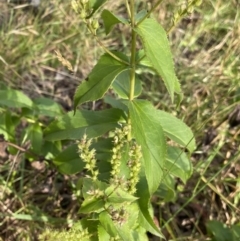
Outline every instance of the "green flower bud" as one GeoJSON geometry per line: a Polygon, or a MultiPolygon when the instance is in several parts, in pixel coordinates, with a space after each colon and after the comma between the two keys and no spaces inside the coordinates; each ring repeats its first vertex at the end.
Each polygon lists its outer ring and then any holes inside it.
{"type": "Polygon", "coordinates": [[[71,3],[73,10],[77,13],[79,13],[79,6],[77,2],[75,1],[77,0],[72,0],[71,3]]]}
{"type": "Polygon", "coordinates": [[[91,25],[94,30],[97,30],[99,28],[99,24],[97,19],[93,19],[92,24],[91,25]]]}
{"type": "Polygon", "coordinates": [[[83,8],[80,14],[80,16],[83,20],[84,19],[87,17],[87,14],[85,10],[83,8]]]}
{"type": "Polygon", "coordinates": [[[197,5],[195,6],[200,6],[202,4],[202,0],[197,0],[195,4],[197,5]]]}
{"type": "Polygon", "coordinates": [[[81,2],[80,0],[81,4],[85,5],[90,1],[88,0],[81,0],[81,2]]]}
{"type": "Polygon", "coordinates": [[[187,10],[188,13],[192,13],[194,10],[194,6],[189,6],[187,10]]]}
{"type": "Polygon", "coordinates": [[[81,159],[83,159],[83,161],[86,157],[87,156],[83,153],[80,154],[81,159]]]}

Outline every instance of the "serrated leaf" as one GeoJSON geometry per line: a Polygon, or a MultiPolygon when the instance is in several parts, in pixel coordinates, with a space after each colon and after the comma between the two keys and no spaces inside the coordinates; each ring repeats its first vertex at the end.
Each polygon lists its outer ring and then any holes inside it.
{"type": "Polygon", "coordinates": [[[122,112],[120,109],[109,109],[101,111],[90,111],[86,110],[76,111],[76,115],[72,112],[67,113],[51,123],[44,131],[46,141],[47,140],[65,140],[70,139],[74,140],[79,139],[86,133],[89,138],[97,137],[100,136],[108,131],[118,127],[118,121],[121,121],[122,112]]]}
{"type": "Polygon", "coordinates": [[[108,196],[107,201],[111,204],[115,204],[119,203],[121,204],[125,202],[133,202],[138,199],[134,196],[123,190],[119,188],[115,189],[117,188],[113,186],[111,186],[106,189],[106,195],[108,196]],[[109,196],[107,195],[112,194],[109,196]]]}
{"type": "MultiPolygon", "coordinates": [[[[81,225],[84,230],[87,230],[90,235],[90,238],[88,234],[87,236],[87,240],[85,241],[99,241],[97,235],[97,229],[100,224],[98,220],[94,219],[81,218],[81,222],[80,220],[81,225]]],[[[83,240],[78,240],[81,241],[83,240]]],[[[76,241],[78,241],[77,239],[76,241]]]]}
{"type": "Polygon", "coordinates": [[[120,224],[116,224],[117,231],[120,238],[124,241],[134,241],[133,238],[131,226],[130,228],[127,224],[127,223],[120,226],[120,224]]]}
{"type": "Polygon", "coordinates": [[[62,109],[59,105],[59,104],[52,100],[48,98],[42,97],[41,97],[33,100],[33,102],[36,106],[38,110],[40,115],[51,116],[49,117],[54,117],[58,116],[62,114],[62,109]]]}
{"type": "Polygon", "coordinates": [[[173,147],[169,146],[168,149],[168,153],[166,161],[166,168],[168,173],[174,175],[172,176],[179,177],[185,184],[190,177],[192,173],[192,165],[189,159],[185,153],[180,149],[176,147],[173,147]]]}
{"type": "MultiPolygon", "coordinates": [[[[124,71],[117,76],[112,85],[112,86],[114,90],[119,96],[119,97],[124,99],[128,99],[130,95],[130,74],[131,76],[130,70],[125,70],[127,71],[124,71]]],[[[134,97],[136,97],[140,95],[142,91],[142,84],[140,79],[139,79],[137,75],[136,74],[135,80],[134,93],[134,97]]]]}
{"type": "Polygon", "coordinates": [[[162,78],[173,102],[174,96],[174,92],[177,91],[179,86],[175,83],[179,81],[178,80],[175,74],[173,61],[168,40],[167,35],[165,31],[160,24],[158,24],[156,20],[152,19],[146,19],[139,24],[135,30],[140,36],[143,42],[144,47],[147,58],[149,59],[152,65],[157,72],[162,78]]]}
{"type": "Polygon", "coordinates": [[[141,175],[139,183],[137,185],[137,197],[139,197],[138,202],[137,200],[139,207],[140,211],[139,212],[139,226],[144,228],[148,231],[157,236],[160,237],[164,238],[164,237],[160,230],[156,225],[153,220],[153,219],[150,214],[149,209],[150,197],[150,193],[149,193],[147,181],[145,176],[141,175]]]}
{"type": "Polygon", "coordinates": [[[100,225],[98,225],[98,240],[101,241],[110,241],[110,236],[104,228],[100,225]]]}
{"type": "Polygon", "coordinates": [[[85,164],[80,158],[78,152],[77,144],[74,144],[68,147],[59,154],[53,161],[53,162],[57,167],[60,172],[68,175],[77,173],[82,171],[85,165],[85,164]]]}
{"type": "Polygon", "coordinates": [[[188,149],[190,151],[188,152],[193,152],[195,150],[196,146],[195,139],[193,134],[190,128],[183,122],[179,119],[172,115],[164,111],[159,110],[158,109],[156,113],[158,121],[160,122],[166,136],[180,145],[188,149]]]}
{"type": "Polygon", "coordinates": [[[100,224],[101,223],[105,230],[109,233],[111,237],[115,237],[118,234],[121,239],[121,240],[126,241],[133,241],[133,236],[132,236],[130,228],[126,225],[124,223],[121,227],[119,223],[118,225],[117,222],[113,222],[113,221],[110,216],[106,211],[105,211],[99,215],[100,224]]]}
{"type": "Polygon", "coordinates": [[[125,19],[121,17],[117,16],[111,12],[107,10],[103,10],[102,14],[101,14],[103,21],[105,29],[105,31],[106,35],[110,33],[114,26],[115,25],[119,23],[128,24],[130,23],[125,19]]]}
{"type": "Polygon", "coordinates": [[[95,67],[93,69],[88,77],[88,80],[81,83],[78,87],[75,93],[74,98],[74,110],[76,110],[76,107],[81,104],[86,102],[93,101],[97,100],[103,97],[103,96],[107,91],[116,77],[123,71],[128,68],[127,66],[122,64],[116,60],[111,56],[107,54],[104,54],[99,60],[95,67]]]}
{"type": "Polygon", "coordinates": [[[135,137],[138,144],[141,145],[143,157],[143,162],[146,176],[148,183],[150,194],[153,194],[157,189],[159,185],[163,175],[163,171],[165,163],[166,153],[166,142],[162,127],[158,119],[156,114],[156,110],[149,101],[134,100],[129,103],[129,109],[131,122],[132,126],[133,136],[135,137]]]}
{"type": "Polygon", "coordinates": [[[0,105],[2,105],[13,108],[23,108],[21,107],[31,108],[33,107],[33,103],[30,98],[23,93],[23,92],[11,89],[6,89],[8,90],[0,90],[0,105]]]}
{"type": "Polygon", "coordinates": [[[109,186],[110,185],[104,182],[98,181],[100,180],[93,181],[92,179],[88,178],[83,178],[83,186],[82,190],[83,196],[85,199],[93,197],[92,196],[91,191],[98,189],[98,190],[104,192],[105,194],[105,191],[109,186]]]}
{"type": "Polygon", "coordinates": [[[117,230],[110,216],[107,212],[108,211],[103,211],[99,216],[99,220],[101,224],[107,232],[111,237],[116,237],[117,235],[117,230]]]}
{"type": "Polygon", "coordinates": [[[134,240],[141,241],[149,241],[149,239],[146,233],[146,230],[144,228],[140,227],[138,229],[133,231],[133,234],[134,240]]]}
{"type": "Polygon", "coordinates": [[[135,203],[131,203],[131,205],[125,205],[125,209],[126,211],[129,215],[127,221],[129,228],[130,226],[132,230],[138,228],[139,226],[138,218],[139,214],[139,207],[137,203],[138,202],[133,202],[135,203]]]}
{"type": "Polygon", "coordinates": [[[93,197],[85,199],[81,205],[81,207],[79,211],[80,213],[87,214],[93,212],[99,212],[103,210],[105,202],[104,203],[103,197],[100,198],[93,197]]]}

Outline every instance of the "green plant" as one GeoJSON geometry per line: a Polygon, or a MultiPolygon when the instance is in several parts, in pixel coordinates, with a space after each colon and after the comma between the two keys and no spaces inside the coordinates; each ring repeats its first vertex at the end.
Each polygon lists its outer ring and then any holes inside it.
{"type": "Polygon", "coordinates": [[[231,226],[232,227],[229,227],[226,225],[218,221],[212,220],[213,221],[208,221],[207,226],[208,232],[211,237],[212,237],[211,241],[236,241],[240,239],[240,225],[239,223],[231,226]]]}
{"type": "MultiPolygon", "coordinates": [[[[120,52],[108,50],[97,37],[98,20],[92,16],[105,1],[72,1],[73,8],[82,19],[91,33],[106,52],[99,60],[86,81],[79,85],[74,97],[74,109],[75,117],[71,118],[69,113],[66,118],[78,120],[78,125],[82,124],[77,133],[75,128],[68,136],[74,139],[83,136],[78,145],[79,153],[89,175],[85,178],[81,178],[78,184],[82,191],[83,202],[79,211],[87,216],[80,221],[81,226],[91,230],[90,235],[101,240],[109,240],[115,238],[122,240],[133,240],[146,239],[146,230],[162,237],[160,230],[153,221],[149,207],[150,197],[158,190],[161,196],[167,199],[164,189],[174,190],[174,181],[173,176],[179,176],[184,182],[191,175],[191,165],[186,155],[176,146],[167,145],[166,136],[181,146],[185,147],[191,152],[195,149],[195,144],[192,133],[187,126],[175,117],[163,111],[155,109],[149,101],[137,99],[141,92],[141,83],[136,73],[139,68],[153,68],[162,78],[173,102],[175,92],[178,96],[178,101],[181,101],[181,92],[179,83],[174,72],[174,68],[166,33],[163,29],[150,15],[159,2],[148,12],[144,10],[135,15],[134,1],[125,4],[128,10],[129,20],[120,17],[107,10],[103,10],[101,15],[103,20],[106,34],[108,34],[117,23],[128,25],[131,30],[131,47],[130,56],[120,52]],[[77,106],[86,102],[101,99],[107,92],[109,88],[113,89],[118,98],[105,97],[105,101],[114,107],[108,110],[95,112],[83,110],[77,110],[77,106]],[[143,48],[137,51],[136,47],[138,34],[143,42],[143,48]],[[96,155],[102,148],[112,153],[109,157],[105,154],[100,157],[96,155]],[[110,130],[109,138],[98,139],[91,146],[93,139],[101,136],[110,130]],[[101,171],[104,166],[105,171],[101,171]]],[[[46,131],[47,136],[55,139],[62,139],[66,131],[60,127],[68,123],[67,119],[61,119],[51,124],[46,131]]],[[[67,62],[62,59],[62,63],[67,62]]]]}
{"type": "Polygon", "coordinates": [[[40,97],[32,100],[21,91],[15,90],[1,83],[0,88],[0,105],[2,106],[0,120],[0,132],[9,143],[9,150],[11,154],[15,154],[19,151],[23,151],[30,160],[37,157],[37,158],[41,157],[49,160],[55,156],[61,149],[60,143],[46,141],[43,137],[43,129],[46,128],[46,124],[53,120],[56,115],[60,117],[64,113],[60,105],[48,98],[40,97]],[[27,146],[27,143],[30,143],[30,147],[25,149],[20,147],[27,146]],[[20,135],[16,135],[16,130],[19,130],[20,135]]]}
{"type": "MultiPolygon", "coordinates": [[[[6,139],[15,143],[12,127],[20,122],[20,117],[24,117],[29,124],[21,139],[21,143],[31,140],[30,158],[33,154],[42,155],[47,159],[52,159],[60,172],[71,174],[85,171],[86,177],[78,179],[77,187],[80,191],[79,198],[81,205],[80,211],[83,215],[78,224],[80,235],[86,234],[85,240],[147,240],[146,230],[162,238],[161,230],[154,224],[150,201],[151,196],[155,193],[166,201],[174,199],[174,177],[179,177],[184,183],[192,173],[192,167],[187,154],[180,147],[185,148],[190,154],[195,148],[195,142],[192,131],[180,120],[174,116],[161,110],[157,110],[149,101],[138,99],[142,91],[141,81],[137,73],[139,69],[146,68],[152,69],[161,76],[172,101],[177,94],[177,106],[182,98],[180,85],[174,71],[174,67],[166,32],[151,15],[154,10],[162,1],[157,2],[149,12],[143,10],[137,13],[133,0],[126,4],[128,19],[120,17],[107,10],[103,10],[101,16],[103,21],[106,34],[110,33],[114,26],[119,23],[129,26],[131,33],[131,39],[130,54],[108,50],[97,37],[98,21],[95,16],[98,10],[106,1],[91,0],[72,1],[73,8],[83,20],[90,32],[106,52],[99,60],[88,77],[87,81],[82,82],[77,89],[74,98],[74,111],[64,114],[50,99],[40,99],[32,101],[21,92],[5,87],[0,94],[0,104],[13,108],[21,108],[20,114],[14,119],[9,110],[4,109],[1,118],[1,126],[6,139]],[[113,107],[109,109],[99,111],[79,110],[77,106],[86,102],[102,99],[113,107]],[[46,118],[39,123],[39,113],[49,117],[58,116],[58,118],[45,128],[46,118]],[[77,140],[76,144],[71,144],[63,151],[62,146],[66,140],[77,140]],[[137,50],[138,35],[144,47],[137,50]],[[50,114],[49,109],[44,107],[53,105],[54,114],[50,114]],[[114,92],[114,98],[107,94],[111,87],[114,92]]],[[[174,21],[186,13],[187,9],[201,1],[190,1],[185,11],[181,10],[174,21]]],[[[59,60],[71,70],[70,63],[57,52],[59,60]]]]}

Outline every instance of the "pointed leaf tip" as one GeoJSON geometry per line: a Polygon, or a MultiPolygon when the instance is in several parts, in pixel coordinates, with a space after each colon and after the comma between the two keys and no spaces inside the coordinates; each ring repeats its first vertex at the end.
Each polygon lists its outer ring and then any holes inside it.
{"type": "Polygon", "coordinates": [[[109,88],[116,77],[123,71],[127,69],[127,66],[122,64],[116,60],[111,56],[107,54],[104,54],[99,60],[98,62],[91,72],[89,76],[87,82],[86,80],[81,83],[78,87],[75,93],[74,98],[74,115],[78,105],[79,105],[86,102],[93,101],[97,100],[102,98],[109,88]]]}
{"type": "Polygon", "coordinates": [[[179,82],[175,74],[174,65],[169,43],[166,32],[162,27],[156,20],[152,19],[146,19],[139,24],[135,30],[140,36],[143,42],[145,52],[147,57],[151,63],[153,67],[162,78],[173,102],[174,96],[174,92],[179,94],[180,90],[180,85],[176,82],[179,82]]]}

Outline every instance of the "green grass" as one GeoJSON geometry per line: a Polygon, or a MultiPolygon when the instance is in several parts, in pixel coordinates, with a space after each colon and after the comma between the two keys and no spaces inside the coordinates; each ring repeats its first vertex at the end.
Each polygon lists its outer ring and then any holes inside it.
{"type": "MultiPolygon", "coordinates": [[[[239,146],[240,140],[239,127],[229,127],[229,116],[240,103],[240,27],[239,5],[238,1],[210,0],[205,2],[175,27],[169,36],[176,65],[176,72],[182,86],[185,98],[179,110],[173,112],[185,121],[193,130],[197,139],[198,149],[192,158],[194,166],[194,172],[192,177],[186,185],[178,184],[179,193],[177,199],[172,203],[165,204],[158,200],[154,202],[156,217],[159,221],[167,240],[206,240],[206,222],[210,219],[215,219],[230,225],[240,222],[240,212],[232,206],[239,206],[239,175],[240,165],[239,161],[240,153],[239,146]],[[184,225],[189,221],[190,225],[184,225]]],[[[61,103],[67,108],[71,107],[74,90],[80,80],[84,79],[96,62],[102,51],[81,24],[79,18],[74,14],[68,1],[55,0],[50,4],[44,0],[37,15],[30,9],[22,8],[18,5],[10,4],[4,7],[7,13],[4,23],[0,30],[0,81],[23,91],[33,98],[40,95],[50,97],[61,103]],[[60,50],[64,57],[72,63],[74,70],[73,75],[59,63],[53,50],[60,50]]],[[[56,173],[52,167],[47,166],[39,170],[32,167],[19,153],[8,160],[0,163],[0,195],[0,223],[2,240],[33,240],[47,227],[58,228],[78,218],[77,213],[78,205],[76,200],[71,200],[72,188],[74,194],[74,178],[70,179],[56,173]],[[51,190],[51,196],[42,193],[43,188],[51,190]]],[[[146,73],[143,78],[145,90],[143,96],[154,102],[157,107],[169,110],[174,110],[164,86],[154,74],[146,73]]],[[[172,13],[168,10],[177,11],[178,6],[172,1],[163,1],[161,7],[165,10],[157,11],[156,16],[167,30],[171,24],[172,13]]],[[[129,42],[128,37],[121,35],[117,29],[108,41],[105,37],[103,42],[115,50],[120,40],[124,39],[123,50],[129,42]]],[[[125,10],[122,6],[118,7],[110,0],[109,5],[121,13],[125,10]]]]}

